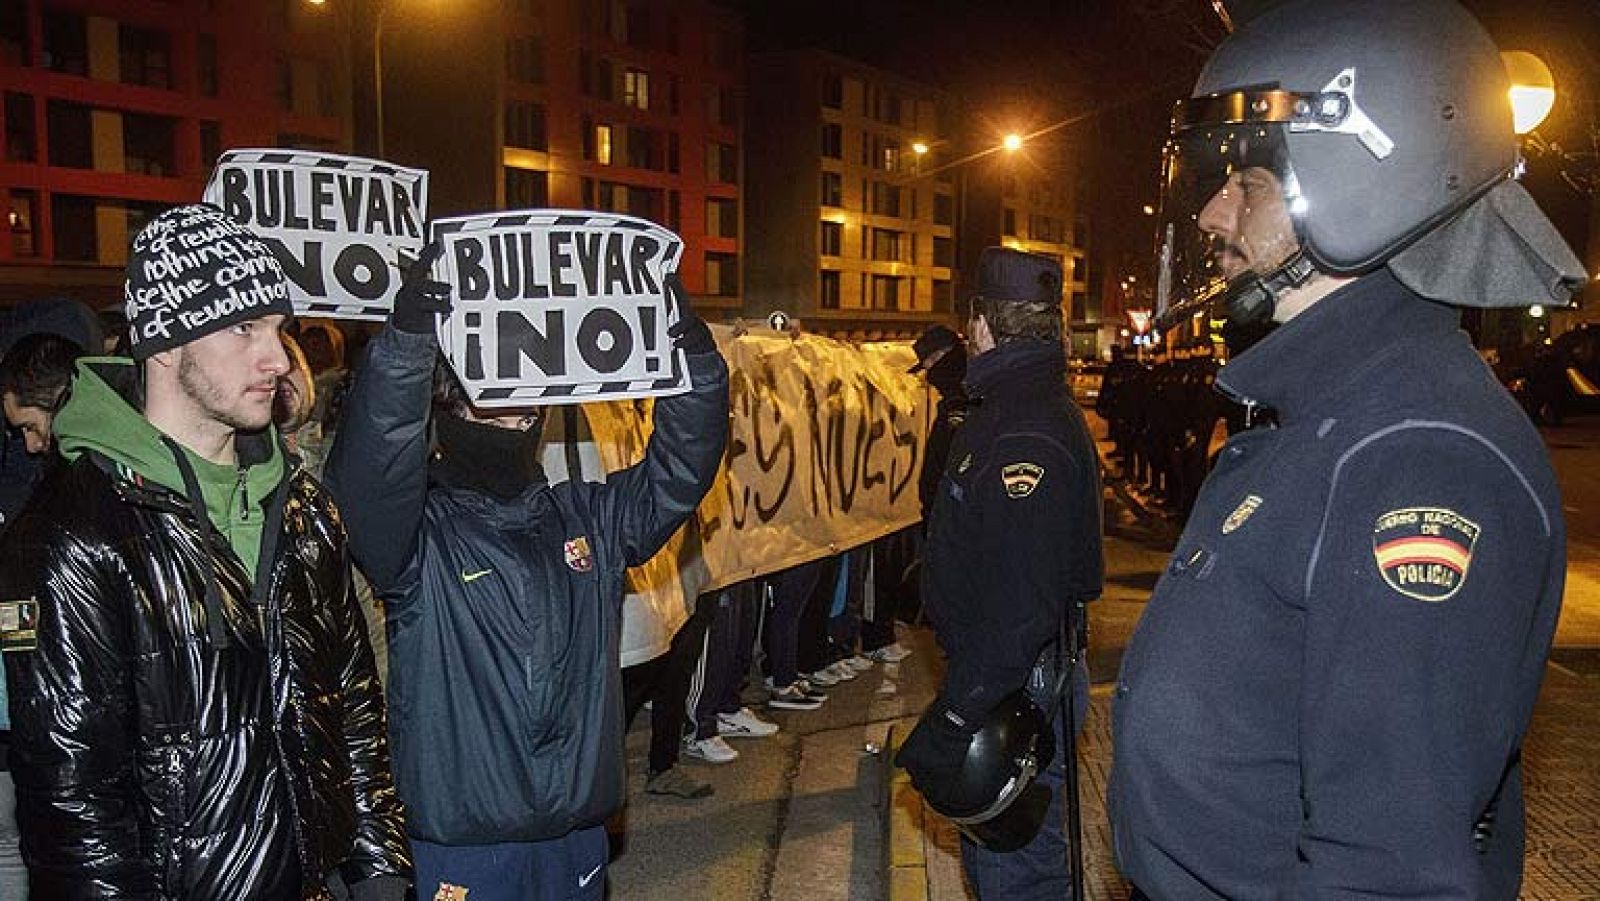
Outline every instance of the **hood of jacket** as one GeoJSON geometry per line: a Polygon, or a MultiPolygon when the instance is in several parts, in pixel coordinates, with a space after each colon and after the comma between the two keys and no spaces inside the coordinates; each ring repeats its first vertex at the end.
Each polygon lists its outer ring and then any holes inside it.
{"type": "MultiPolygon", "coordinates": [[[[135,473],[143,481],[155,483],[182,496],[189,497],[179,459],[158,430],[135,404],[138,369],[131,359],[104,357],[80,359],[69,398],[54,420],[53,429],[62,455],[70,461],[91,451],[135,473]]],[[[265,516],[261,508],[285,478],[286,465],[273,427],[258,433],[239,433],[236,439],[239,466],[218,465],[178,444],[197,478],[209,521],[222,533],[254,578],[265,516]]]]}

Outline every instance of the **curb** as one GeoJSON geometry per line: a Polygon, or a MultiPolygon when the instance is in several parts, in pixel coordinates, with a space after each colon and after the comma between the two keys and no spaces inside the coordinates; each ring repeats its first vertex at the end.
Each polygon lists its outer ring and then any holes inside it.
{"type": "Polygon", "coordinates": [[[893,764],[903,738],[895,727],[891,727],[885,742],[884,764],[887,769],[885,807],[887,890],[888,901],[927,901],[929,894],[926,853],[923,828],[925,812],[921,798],[911,784],[909,774],[893,764]]]}

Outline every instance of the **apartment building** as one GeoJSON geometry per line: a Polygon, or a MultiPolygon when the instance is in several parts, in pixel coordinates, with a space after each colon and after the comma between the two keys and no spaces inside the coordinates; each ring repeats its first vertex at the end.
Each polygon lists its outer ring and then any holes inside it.
{"type": "Polygon", "coordinates": [[[211,167],[221,150],[231,146],[290,146],[339,151],[350,148],[349,12],[295,0],[243,4],[226,0],[4,0],[0,5],[0,204],[6,215],[7,238],[0,241],[0,304],[48,295],[73,296],[100,305],[119,300],[129,240],[148,218],[171,205],[198,200],[211,167]]]}
{"type": "Polygon", "coordinates": [[[751,200],[746,215],[748,258],[745,315],[760,320],[776,309],[801,319],[808,331],[853,338],[912,337],[934,322],[954,323],[956,184],[950,169],[940,169],[956,151],[948,136],[953,100],[933,88],[822,51],[808,50],[755,54],[749,59],[746,191],[751,200]]]}

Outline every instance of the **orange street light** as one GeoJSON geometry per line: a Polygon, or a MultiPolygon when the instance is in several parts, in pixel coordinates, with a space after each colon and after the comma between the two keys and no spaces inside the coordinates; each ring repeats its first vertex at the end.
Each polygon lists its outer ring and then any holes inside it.
{"type": "Polygon", "coordinates": [[[1014,152],[1021,148],[1023,143],[1023,139],[1021,135],[1014,133],[1006,135],[1003,140],[1003,146],[1009,152],[1014,152]]]}
{"type": "Polygon", "coordinates": [[[1555,100],[1555,85],[1553,76],[1547,65],[1537,55],[1524,51],[1509,51],[1501,54],[1511,85],[1509,93],[1513,113],[1514,129],[1517,134],[1527,134],[1539,126],[1552,110],[1555,100]]]}

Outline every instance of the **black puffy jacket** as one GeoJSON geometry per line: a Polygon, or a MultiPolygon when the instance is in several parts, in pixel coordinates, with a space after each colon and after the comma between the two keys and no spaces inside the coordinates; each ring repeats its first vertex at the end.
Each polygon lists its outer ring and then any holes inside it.
{"type": "Polygon", "coordinates": [[[11,687],[12,755],[24,856],[29,866],[33,897],[55,899],[322,899],[325,878],[337,869],[348,883],[411,872],[400,807],[390,773],[382,698],[360,612],[352,595],[344,532],[328,496],[309,476],[296,472],[279,491],[281,521],[275,553],[258,570],[268,582],[256,605],[243,564],[216,535],[207,553],[189,498],[139,478],[92,453],[53,471],[0,546],[0,598],[37,601],[37,649],[5,655],[11,687]],[[214,568],[228,633],[221,647],[206,634],[207,567],[214,568]]]}

